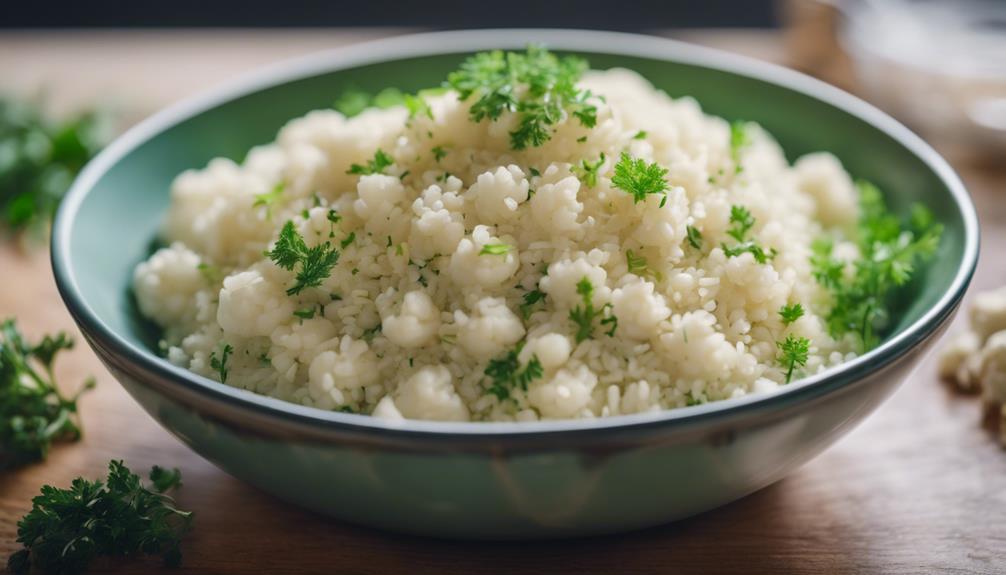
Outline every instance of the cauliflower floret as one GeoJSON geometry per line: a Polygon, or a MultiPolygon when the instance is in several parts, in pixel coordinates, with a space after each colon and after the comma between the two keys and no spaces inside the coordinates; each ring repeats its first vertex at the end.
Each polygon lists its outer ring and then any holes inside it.
{"type": "Polygon", "coordinates": [[[428,366],[422,368],[399,385],[395,393],[395,404],[402,415],[410,419],[453,421],[466,421],[470,419],[468,410],[454,388],[450,371],[445,366],[428,366]]]}
{"type": "Polygon", "coordinates": [[[479,358],[485,358],[493,356],[519,341],[525,334],[523,323],[507,306],[503,298],[482,298],[476,305],[471,318],[460,311],[455,312],[455,321],[458,326],[458,344],[470,354],[479,358]]]}
{"type": "Polygon", "coordinates": [[[589,261],[594,257],[592,252],[590,259],[583,257],[571,260],[567,259],[558,260],[549,265],[547,275],[541,278],[539,285],[541,290],[546,294],[555,305],[561,308],[571,308],[582,303],[582,296],[577,291],[577,285],[582,279],[587,278],[593,286],[593,304],[598,308],[610,299],[610,288],[606,287],[607,271],[596,262],[589,261]]]}
{"type": "MultiPolygon", "coordinates": [[[[939,357],[938,370],[940,377],[949,380],[956,380],[967,360],[971,356],[980,352],[981,348],[981,341],[977,334],[971,331],[966,331],[954,337],[942,349],[939,357]]],[[[959,384],[965,382],[955,381],[959,384]]]]}
{"type": "Polygon", "coordinates": [[[133,285],[139,308],[143,315],[153,320],[162,327],[183,323],[188,324],[194,321],[197,313],[196,293],[207,285],[199,270],[200,259],[198,255],[181,244],[176,242],[169,247],[158,250],[146,261],[138,265],[134,272],[133,285]]]}
{"type": "Polygon", "coordinates": [[[695,379],[712,380],[736,377],[739,384],[748,376],[752,383],[756,378],[757,360],[749,353],[741,351],[726,338],[724,334],[716,330],[716,317],[704,310],[695,310],[671,318],[672,331],[661,335],[660,340],[665,352],[664,358],[668,365],[674,365],[677,371],[674,375],[683,379],[695,379]]]}
{"type": "Polygon", "coordinates": [[[991,335],[981,353],[981,359],[980,376],[982,384],[984,397],[989,401],[998,404],[1006,404],[1006,331],[1001,331],[991,335]]]}
{"type": "Polygon", "coordinates": [[[1006,286],[994,290],[982,292],[976,295],[970,309],[970,322],[973,330],[983,342],[993,334],[1000,331],[1006,330],[1006,286]]]}
{"type": "Polygon", "coordinates": [[[653,283],[629,275],[636,280],[613,290],[611,298],[613,309],[613,313],[619,320],[618,326],[619,334],[634,338],[645,340],[658,334],[657,326],[662,321],[668,318],[671,313],[662,295],[655,292],[655,287],[653,283]]]}
{"type": "Polygon", "coordinates": [[[666,197],[662,195],[649,195],[642,204],[642,213],[640,221],[633,232],[633,237],[643,245],[662,248],[670,259],[681,258],[684,254],[681,245],[687,234],[687,222],[689,214],[687,196],[683,188],[675,187],[668,191],[666,197]]]}
{"type": "Polygon", "coordinates": [[[454,281],[461,285],[478,284],[487,287],[499,285],[514,275],[519,267],[519,260],[514,240],[510,237],[498,238],[492,236],[487,226],[479,225],[473,230],[471,238],[464,238],[457,244],[457,249],[451,257],[449,265],[449,270],[454,281]],[[505,244],[511,247],[505,254],[480,254],[486,244],[505,244]]]}
{"type": "Polygon", "coordinates": [[[516,215],[519,204],[527,200],[529,192],[529,184],[522,170],[517,165],[510,165],[506,167],[499,167],[493,172],[486,172],[479,175],[475,184],[474,183],[466,194],[473,199],[478,216],[484,221],[495,223],[509,219],[516,215]]]}
{"type": "Polygon", "coordinates": [[[528,394],[528,401],[530,405],[538,410],[544,418],[566,418],[575,416],[589,404],[592,392],[597,383],[597,376],[588,368],[582,365],[574,369],[561,369],[547,382],[533,384],[528,394]]]}
{"type": "Polygon", "coordinates": [[[382,398],[377,404],[372,412],[372,416],[389,421],[400,421],[405,419],[396,406],[393,398],[389,395],[382,398]]]}
{"type": "Polygon", "coordinates": [[[580,187],[580,181],[574,176],[569,176],[553,184],[544,184],[536,192],[529,202],[533,219],[546,232],[559,234],[576,230],[579,225],[577,221],[578,216],[585,206],[577,200],[577,194],[580,187]]]}
{"type": "Polygon", "coordinates": [[[848,174],[843,168],[837,158],[829,153],[813,153],[801,157],[794,165],[799,187],[816,200],[815,217],[826,226],[840,226],[849,225],[857,220],[859,212],[859,196],[848,174]]]}
{"type": "Polygon", "coordinates": [[[359,198],[353,204],[355,213],[365,221],[365,228],[372,233],[383,235],[389,228],[389,223],[395,211],[396,206],[405,200],[405,190],[399,178],[381,174],[368,174],[360,177],[357,187],[359,198]]]}
{"type": "Polygon", "coordinates": [[[438,185],[432,185],[423,192],[421,197],[416,199],[412,205],[414,215],[409,238],[411,255],[419,259],[426,259],[438,254],[449,254],[454,252],[465,231],[462,212],[464,200],[453,192],[444,193],[438,185]]]}
{"type": "Polygon", "coordinates": [[[340,340],[338,349],[320,352],[311,362],[309,369],[309,386],[313,394],[330,393],[332,389],[349,390],[366,386],[379,380],[376,357],[365,341],[352,339],[348,334],[340,340]]]}
{"type": "Polygon", "coordinates": [[[416,348],[427,344],[435,339],[441,324],[440,317],[440,312],[428,294],[420,290],[405,293],[399,314],[392,314],[390,309],[386,308],[381,310],[382,318],[382,332],[393,344],[406,348],[416,348]]]}
{"type": "Polygon", "coordinates": [[[291,318],[294,310],[294,305],[281,287],[266,280],[258,270],[252,269],[226,277],[219,295],[219,303],[217,311],[217,321],[225,333],[246,337],[269,336],[280,325],[291,318]]]}
{"type": "Polygon", "coordinates": [[[572,347],[568,338],[560,333],[547,333],[538,337],[530,338],[526,345],[522,348],[519,358],[522,364],[527,364],[533,357],[537,357],[543,368],[549,370],[557,368],[562,365],[569,359],[572,347]]]}

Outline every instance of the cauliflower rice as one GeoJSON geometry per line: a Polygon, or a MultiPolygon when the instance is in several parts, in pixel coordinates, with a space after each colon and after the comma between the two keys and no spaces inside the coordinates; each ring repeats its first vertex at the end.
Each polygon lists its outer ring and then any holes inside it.
{"type": "MultiPolygon", "coordinates": [[[[811,346],[800,376],[819,372],[854,357],[852,338],[832,339],[820,318],[826,296],[811,274],[811,239],[853,227],[859,214],[856,188],[838,161],[827,153],[810,154],[790,166],[777,143],[753,123],[747,126],[749,143],[732,154],[730,123],[704,114],[694,99],[672,99],[629,70],[584,73],[578,86],[591,90],[598,121],[592,130],[566,117],[543,146],[513,151],[508,135],[517,121],[515,113],[475,123],[453,90],[425,98],[431,113],[411,116],[404,106],[367,110],[350,119],[333,110],[317,110],[284,126],[275,143],[255,148],[242,164],[215,158],[205,169],[186,171],[175,180],[163,236],[167,244],[135,269],[134,289],[141,312],[162,327],[169,361],[229,385],[308,406],[399,419],[506,421],[598,417],[658,410],[770,391],[787,381],[777,345],[787,334],[808,338],[811,346]],[[329,240],[340,252],[338,262],[321,285],[287,296],[295,275],[266,256],[288,220],[311,247],[329,240]],[[668,192],[639,200],[612,185],[613,168],[622,153],[667,167],[668,192]],[[752,237],[776,255],[762,264],[750,253],[726,256],[731,206],[745,206],[755,218],[752,237]],[[503,398],[490,391],[489,362],[512,352],[523,368],[534,360],[541,372],[503,398]],[[570,312],[588,301],[618,326],[596,325],[591,336],[577,343],[570,312]],[[348,174],[351,164],[366,164],[380,148],[395,162],[381,174],[348,174]],[[799,301],[807,312],[787,327],[780,318],[779,308],[799,301]],[[603,156],[594,185],[579,167],[603,156]],[[699,249],[688,240],[689,225],[702,234],[699,249]],[[629,272],[628,252],[647,263],[629,272]],[[594,289],[586,297],[576,287],[585,277],[594,289]],[[526,306],[525,295],[537,289],[544,297],[526,306]],[[509,246],[503,253],[482,253],[497,243],[509,246]]],[[[835,253],[855,258],[855,245],[840,241],[835,253]]]]}

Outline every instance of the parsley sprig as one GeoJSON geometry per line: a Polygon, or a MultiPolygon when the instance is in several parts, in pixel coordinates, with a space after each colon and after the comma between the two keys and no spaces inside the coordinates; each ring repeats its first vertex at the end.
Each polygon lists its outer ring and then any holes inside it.
{"type": "Polygon", "coordinates": [[[778,313],[782,320],[784,325],[788,326],[796,321],[804,315],[805,311],[801,303],[797,303],[790,305],[788,304],[781,307],[778,313]]]}
{"type": "Polygon", "coordinates": [[[381,149],[377,149],[374,158],[370,160],[364,165],[353,163],[350,168],[346,173],[353,175],[360,175],[383,174],[385,169],[394,164],[394,159],[381,149]]]}
{"type": "Polygon", "coordinates": [[[588,66],[584,60],[570,56],[559,58],[542,47],[531,44],[524,53],[496,51],[478,53],[465,60],[458,70],[449,74],[446,85],[458,92],[461,101],[474,97],[469,113],[471,121],[478,122],[487,119],[495,122],[506,112],[517,113],[519,125],[509,134],[512,149],[518,150],[540,146],[552,138],[553,126],[569,117],[575,117],[583,127],[591,128],[596,125],[596,107],[589,103],[591,92],[577,88],[576,83],[588,66]]]}
{"type": "Polygon", "coordinates": [[[515,390],[527,391],[530,382],[542,376],[544,372],[543,367],[538,358],[533,355],[525,365],[521,366],[518,356],[524,345],[522,341],[515,349],[508,351],[500,357],[490,360],[484,372],[487,377],[491,378],[492,382],[487,391],[502,401],[511,397],[515,390]]]}
{"type": "Polygon", "coordinates": [[[730,218],[731,226],[727,232],[737,243],[731,247],[722,242],[721,246],[725,254],[729,257],[736,257],[746,252],[751,254],[759,264],[764,264],[777,255],[776,249],[772,248],[767,251],[759,244],[749,238],[749,234],[755,224],[755,219],[746,207],[736,205],[732,205],[730,218]]]}
{"type": "Polygon", "coordinates": [[[292,221],[287,221],[281,231],[273,250],[265,253],[269,258],[280,267],[289,271],[297,270],[294,285],[285,291],[289,295],[295,295],[307,288],[319,286],[330,275],[333,268],[338,261],[340,253],[327,241],[309,248],[292,221]]]}
{"type": "Polygon", "coordinates": [[[626,192],[633,196],[634,204],[645,200],[646,196],[652,194],[664,194],[659,207],[663,207],[666,202],[666,193],[669,185],[665,179],[668,170],[655,163],[648,163],[641,158],[633,159],[628,153],[623,152],[615,166],[611,181],[613,186],[626,192]]]}
{"type": "Polygon", "coordinates": [[[931,259],[938,248],[943,229],[941,224],[935,222],[931,213],[921,205],[913,205],[909,221],[903,224],[897,216],[889,212],[879,189],[872,184],[862,181],[857,183],[861,210],[856,239],[860,254],[850,273],[846,273],[846,264],[833,256],[833,242],[827,237],[814,242],[811,262],[815,278],[831,295],[831,308],[825,317],[830,334],[836,338],[848,333],[856,334],[864,351],[877,345],[879,332],[887,327],[890,316],[890,308],[897,290],[912,278],[917,265],[931,259]]]}
{"type": "Polygon", "coordinates": [[[611,326],[604,333],[612,338],[617,328],[617,317],[610,313],[611,304],[605,304],[600,310],[596,310],[593,304],[593,298],[594,286],[585,275],[576,285],[576,291],[581,297],[582,302],[569,311],[569,318],[576,326],[575,339],[577,343],[593,338],[594,322],[598,317],[602,326],[611,326]]]}
{"type": "Polygon", "coordinates": [[[55,382],[53,368],[54,359],[61,351],[73,348],[73,341],[64,333],[44,337],[38,344],[30,344],[23,338],[12,318],[0,323],[0,470],[6,469],[44,459],[54,441],[79,439],[81,432],[77,419],[77,400],[83,392],[94,387],[94,380],[88,379],[77,393],[69,397],[62,395],[55,382]]]}
{"type": "Polygon", "coordinates": [[[45,485],[32,501],[32,508],[18,523],[18,542],[25,546],[8,559],[8,570],[17,575],[35,571],[43,573],[78,573],[84,571],[97,556],[161,555],[168,566],[177,566],[181,563],[180,539],[191,523],[193,513],[176,509],[173,499],[163,493],[181,484],[181,473],[177,470],[168,470],[155,466],[150,473],[151,486],[147,486],[119,460],[109,462],[109,473],[106,481],[91,481],[77,477],[67,490],[45,485]]]}
{"type": "Polygon", "coordinates": [[[694,249],[698,250],[702,250],[702,241],[703,237],[701,232],[696,228],[691,225],[687,225],[686,229],[687,235],[687,241],[694,249]]]}
{"type": "Polygon", "coordinates": [[[805,366],[809,358],[810,340],[805,337],[800,337],[790,334],[782,341],[777,343],[780,353],[778,360],[783,367],[786,368],[786,383],[790,382],[796,368],[805,366]]]}
{"type": "Polygon", "coordinates": [[[598,178],[600,169],[605,161],[606,157],[603,151],[597,160],[590,162],[585,159],[581,161],[579,166],[573,166],[572,170],[581,182],[589,188],[593,188],[597,186],[598,178]]]}

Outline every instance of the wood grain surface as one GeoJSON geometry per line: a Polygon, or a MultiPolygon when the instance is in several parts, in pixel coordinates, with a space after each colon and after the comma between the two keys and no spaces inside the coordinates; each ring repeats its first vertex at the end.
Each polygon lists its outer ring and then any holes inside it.
{"type": "MultiPolygon", "coordinates": [[[[905,385],[863,424],[827,452],[785,480],[733,504],[683,522],[621,536],[544,543],[472,544],[391,535],[342,523],[284,504],[238,481],[204,461],[160,428],[132,401],[83,344],[63,358],[56,369],[63,383],[73,387],[88,374],[97,376],[99,387],[81,401],[85,436],[81,442],[57,447],[46,462],[0,476],[0,558],[15,550],[16,520],[30,508],[30,500],[44,482],[65,487],[74,476],[102,477],[110,458],[121,458],[136,471],[156,464],[181,467],[185,482],[177,497],[180,507],[196,511],[195,525],[183,544],[184,564],[176,573],[386,573],[643,572],[746,573],[1006,573],[1006,454],[979,424],[979,403],[950,393],[935,377],[934,357],[928,357],[905,385]]],[[[260,33],[100,33],[0,35],[0,90],[33,91],[42,86],[66,107],[103,94],[114,94],[146,112],[241,70],[279,58],[360,39],[372,33],[288,32],[260,33]],[[85,64],[94,68],[94,76],[76,70],[85,64]]],[[[21,249],[8,243],[0,246],[0,317],[17,316],[23,329],[33,337],[59,329],[77,333],[55,289],[44,249],[21,249]]],[[[955,162],[977,202],[983,226],[983,254],[973,291],[1006,284],[1006,170],[955,162]]],[[[691,38],[772,56],[781,53],[778,38],[762,35],[699,35],[691,38]]],[[[159,564],[151,561],[101,561],[93,572],[123,573],[156,572],[159,564]]],[[[962,316],[950,332],[962,327],[962,316]]]]}

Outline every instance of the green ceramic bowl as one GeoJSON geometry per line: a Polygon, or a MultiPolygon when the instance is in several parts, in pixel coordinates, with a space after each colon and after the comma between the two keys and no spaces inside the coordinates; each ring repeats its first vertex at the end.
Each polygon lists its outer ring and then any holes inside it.
{"type": "Polygon", "coordinates": [[[94,350],[132,396],[167,430],[222,469],[290,502],[353,522],[404,532],[466,538],[540,538],[616,532],[663,523],[711,509],[770,484],[818,454],[877,407],[907,375],[953,316],[974,271],[978,249],[978,226],[973,206],[957,175],[928,145],[889,117],[848,94],[791,71],[731,55],[651,37],[611,33],[552,30],[499,30],[424,34],[359,45],[277,66],[159,113],[128,132],[91,163],[77,181],[57,214],[52,245],[54,271],[62,297],[94,350]],[[252,146],[270,141],[287,120],[329,105],[348,85],[375,91],[391,85],[409,91],[434,85],[471,52],[492,48],[521,48],[531,41],[583,55],[597,68],[632,67],[673,96],[694,96],[711,114],[757,121],[777,137],[791,159],[814,150],[835,152],[852,174],[877,182],[899,212],[917,200],[929,205],[946,228],[936,261],[921,272],[899,307],[893,331],[878,348],[841,367],[786,386],[782,391],[657,413],[613,417],[604,420],[513,423],[388,422],[357,415],[318,410],[259,396],[194,375],[159,358],[150,332],[134,311],[129,294],[132,269],[146,256],[169,202],[169,183],[182,170],[203,166],[216,155],[240,159],[252,146]]]}

